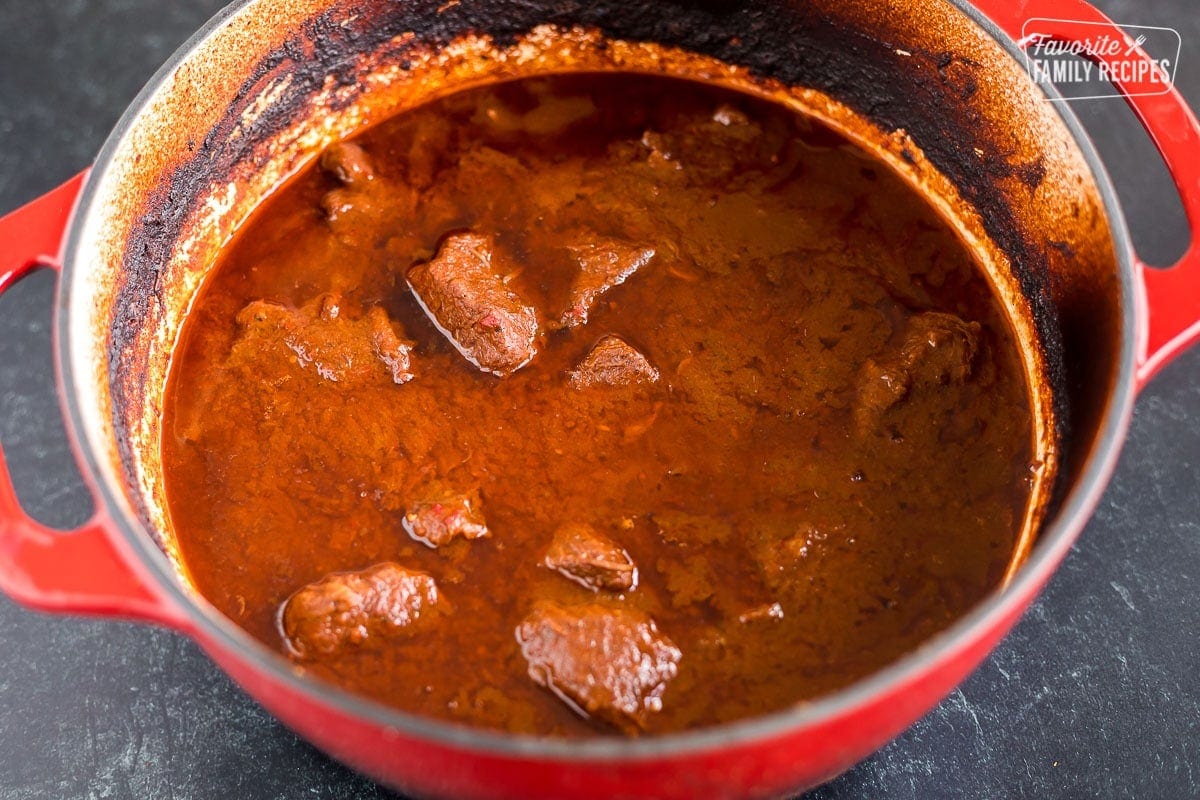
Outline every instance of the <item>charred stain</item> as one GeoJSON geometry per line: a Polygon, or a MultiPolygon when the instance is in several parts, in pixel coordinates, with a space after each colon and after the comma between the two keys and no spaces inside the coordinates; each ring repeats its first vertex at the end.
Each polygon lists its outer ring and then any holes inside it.
{"type": "Polygon", "coordinates": [[[1050,240],[1046,242],[1048,246],[1056,251],[1064,258],[1068,260],[1073,260],[1077,257],[1075,250],[1068,242],[1056,240],[1050,240]]]}
{"type": "Polygon", "coordinates": [[[1013,169],[1014,173],[1028,188],[1032,192],[1036,191],[1041,185],[1045,179],[1046,175],[1046,170],[1044,158],[1040,157],[1031,162],[1022,163],[1015,165],[1013,169]]]}

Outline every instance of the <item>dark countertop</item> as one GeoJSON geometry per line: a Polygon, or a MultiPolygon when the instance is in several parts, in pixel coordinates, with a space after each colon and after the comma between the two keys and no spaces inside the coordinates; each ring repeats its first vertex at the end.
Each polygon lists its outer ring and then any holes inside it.
{"type": "MultiPolygon", "coordinates": [[[[1168,368],[1141,396],[1117,474],[1083,537],[1040,600],[982,668],[925,720],[812,798],[1187,798],[1200,796],[1200,381],[1200,351],[1193,351],[1168,368]]],[[[0,800],[99,798],[384,798],[388,793],[333,763],[292,735],[245,697],[190,641],[171,633],[128,624],[56,618],[24,611],[0,596],[0,800]]],[[[153,0],[64,0],[55,4],[0,0],[0,214],[40,195],[89,163],[120,113],[148,77],[186,37],[223,4],[222,0],[164,3],[153,0]]],[[[54,402],[50,362],[51,275],[39,273],[0,300],[0,432],[21,495],[31,512],[47,523],[68,526],[88,516],[89,502],[67,455],[54,402]]],[[[1185,247],[1187,229],[1163,167],[1118,100],[1076,103],[1118,183],[1137,245],[1153,263],[1167,262],[1185,247]]],[[[1200,108],[1200,23],[1192,0],[1101,0],[1098,4],[1120,22],[1181,27],[1184,46],[1179,86],[1200,108]]]]}

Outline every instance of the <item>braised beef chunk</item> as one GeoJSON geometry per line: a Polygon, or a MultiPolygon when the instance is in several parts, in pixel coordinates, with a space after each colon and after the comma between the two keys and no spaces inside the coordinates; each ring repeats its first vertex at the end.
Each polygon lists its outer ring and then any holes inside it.
{"type": "Polygon", "coordinates": [[[974,361],[978,351],[981,326],[975,322],[965,322],[952,314],[935,312],[917,314],[908,321],[904,339],[899,347],[877,359],[868,360],[862,370],[859,386],[859,403],[856,414],[860,426],[869,425],[883,413],[903,400],[915,387],[962,384],[970,378],[974,361]]]}
{"type": "Polygon", "coordinates": [[[464,494],[435,485],[427,490],[424,498],[412,504],[403,521],[406,532],[414,539],[433,548],[444,546],[458,537],[473,540],[489,536],[490,532],[479,508],[480,504],[474,493],[464,494]]]}
{"type": "Polygon", "coordinates": [[[901,353],[902,364],[909,370],[914,382],[930,384],[964,383],[971,375],[973,361],[977,352],[981,326],[975,322],[965,322],[951,313],[927,312],[915,316],[909,321],[907,334],[901,353]]]}
{"type": "Polygon", "coordinates": [[[629,735],[635,735],[644,728],[649,717],[662,709],[662,697],[669,682],[676,676],[682,653],[669,638],[659,632],[653,620],[640,611],[622,607],[614,608],[596,603],[571,607],[545,602],[540,604],[519,625],[516,636],[528,665],[528,673],[535,682],[553,692],[586,716],[605,722],[629,735]]]}
{"type": "Polygon", "coordinates": [[[599,534],[590,525],[571,523],[558,528],[543,561],[545,566],[586,587],[594,590],[625,591],[635,588],[637,580],[637,570],[629,554],[620,546],[599,534]]]}
{"type": "Polygon", "coordinates": [[[331,175],[344,185],[353,187],[374,179],[375,173],[368,157],[360,146],[347,142],[340,142],[329,146],[321,155],[320,165],[323,170],[331,175]]]}
{"type": "Polygon", "coordinates": [[[327,221],[343,235],[352,236],[352,220],[356,217],[362,219],[378,217],[384,209],[402,207],[401,192],[395,187],[384,187],[375,182],[376,174],[369,158],[361,147],[353,143],[341,142],[329,146],[322,154],[319,161],[321,169],[341,185],[323,194],[319,205],[327,221]]]}
{"type": "Polygon", "coordinates": [[[570,252],[579,266],[579,271],[571,284],[569,306],[560,317],[559,323],[566,328],[586,324],[590,312],[601,296],[610,289],[621,284],[638,270],[648,264],[655,255],[655,250],[651,248],[642,248],[620,240],[607,238],[599,238],[584,244],[570,247],[570,252]]]}
{"type": "Polygon", "coordinates": [[[292,656],[304,660],[334,654],[347,647],[358,647],[377,637],[392,638],[403,632],[407,632],[436,606],[440,597],[434,579],[425,573],[410,570],[388,561],[358,572],[335,573],[300,589],[286,601],[279,616],[281,633],[292,656]]]}
{"type": "Polygon", "coordinates": [[[348,388],[388,382],[402,385],[414,377],[410,357],[413,344],[403,338],[384,310],[377,306],[360,315],[344,308],[340,295],[329,293],[320,296],[297,309],[265,300],[250,302],[236,317],[240,332],[231,350],[228,366],[244,367],[267,379],[286,380],[286,373],[281,372],[278,360],[282,357],[305,370],[311,370],[325,381],[348,388]]]}
{"type": "Polygon", "coordinates": [[[686,128],[668,132],[646,130],[640,142],[650,158],[650,162],[664,168],[668,165],[678,165],[678,172],[693,184],[725,187],[749,177],[753,170],[778,162],[782,154],[778,152],[784,142],[773,135],[764,137],[763,126],[734,104],[722,104],[713,111],[707,120],[699,120],[686,128]]]}
{"type": "Polygon", "coordinates": [[[569,376],[569,380],[572,385],[580,388],[598,385],[622,386],[644,383],[655,383],[659,378],[659,372],[641,353],[618,336],[609,335],[600,339],[569,376]]]}
{"type": "Polygon", "coordinates": [[[319,205],[326,219],[331,223],[335,223],[355,210],[356,206],[361,204],[362,196],[358,193],[345,189],[335,189],[326,193],[321,199],[319,205]]]}
{"type": "Polygon", "coordinates": [[[538,322],[535,310],[510,288],[494,264],[494,243],[491,237],[468,233],[448,236],[433,260],[414,266],[407,274],[409,285],[430,318],[449,338],[463,356],[482,370],[503,377],[526,365],[536,353],[535,340],[538,334],[538,322]]]}

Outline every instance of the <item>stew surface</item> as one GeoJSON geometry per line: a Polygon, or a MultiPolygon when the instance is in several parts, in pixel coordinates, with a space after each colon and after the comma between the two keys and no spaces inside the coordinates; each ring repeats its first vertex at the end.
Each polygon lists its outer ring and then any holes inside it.
{"type": "Polygon", "coordinates": [[[411,712],[497,729],[546,735],[649,734],[695,728],[776,710],[839,688],[885,665],[949,624],[998,585],[1013,554],[1028,497],[1032,437],[1028,393],[1013,336],[971,253],[929,206],[886,167],[821,125],[782,105],[700,83],[620,74],[559,76],[472,89],[401,115],[339,145],[274,193],[228,246],[190,313],[171,371],[162,450],[173,529],[194,586],[221,611],[306,672],[411,712]]]}

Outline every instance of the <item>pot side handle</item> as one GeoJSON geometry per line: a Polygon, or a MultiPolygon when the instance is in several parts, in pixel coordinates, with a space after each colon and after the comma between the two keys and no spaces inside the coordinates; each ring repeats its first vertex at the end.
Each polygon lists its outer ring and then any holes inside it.
{"type": "MultiPolygon", "coordinates": [[[[1142,82],[1114,80],[1161,154],[1177,186],[1191,231],[1191,243],[1182,258],[1169,269],[1151,269],[1134,253],[1135,265],[1141,281],[1139,289],[1145,327],[1140,333],[1137,387],[1141,390],[1160,369],[1200,338],[1200,124],[1185,100],[1174,86],[1165,92],[1148,80],[1142,82]]],[[[1069,22],[1091,22],[1112,25],[1112,35],[1147,60],[1149,56],[1120,27],[1084,0],[975,0],[975,5],[1024,49],[1034,43],[1024,28],[1029,20],[1037,18],[1039,31],[1051,32],[1053,38],[1066,42],[1078,41],[1078,26],[1072,27],[1069,22]]]]}
{"type": "MultiPolygon", "coordinates": [[[[20,506],[3,453],[0,448],[0,590],[18,602],[38,610],[130,618],[182,628],[185,618],[171,601],[157,594],[151,581],[143,577],[120,549],[120,534],[100,503],[92,519],[73,532],[54,531],[30,518],[20,506]]],[[[59,270],[64,233],[88,173],[84,171],[64,184],[0,220],[0,295],[23,277],[40,268],[59,270]]],[[[92,480],[84,471],[85,482],[92,480]]]]}

